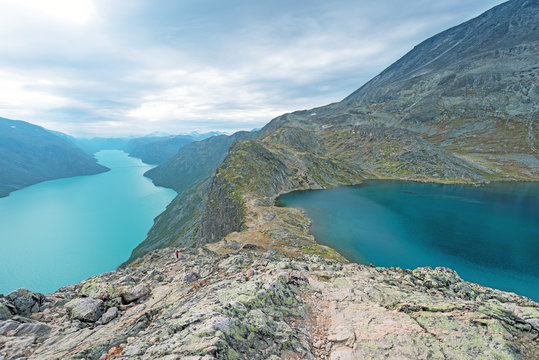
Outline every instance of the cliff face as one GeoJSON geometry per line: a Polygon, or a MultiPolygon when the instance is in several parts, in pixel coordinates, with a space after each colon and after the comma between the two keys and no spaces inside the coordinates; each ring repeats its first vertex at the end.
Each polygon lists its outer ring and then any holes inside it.
{"type": "Polygon", "coordinates": [[[41,127],[25,122],[0,118],[0,197],[6,196],[11,192],[42,181],[74,176],[95,174],[107,171],[106,167],[99,165],[95,159],[84,152],[65,138],[57,135],[41,127]]]}
{"type": "Polygon", "coordinates": [[[454,271],[444,268],[419,268],[412,271],[395,268],[379,268],[343,263],[313,255],[292,259],[275,252],[253,252],[241,249],[230,255],[218,255],[203,248],[182,251],[183,259],[175,260],[172,248],[151,252],[125,269],[109,272],[44,296],[20,289],[0,300],[0,357],[7,359],[168,359],[210,360],[215,359],[473,359],[534,359],[539,351],[539,304],[523,297],[465,282],[454,271]]]}

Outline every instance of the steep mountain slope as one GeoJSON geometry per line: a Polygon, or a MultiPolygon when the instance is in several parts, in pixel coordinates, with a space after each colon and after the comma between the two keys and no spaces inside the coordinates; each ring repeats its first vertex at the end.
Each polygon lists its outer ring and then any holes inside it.
{"type": "Polygon", "coordinates": [[[194,142],[184,147],[171,159],[167,162],[146,172],[145,175],[152,179],[157,185],[161,186],[170,187],[179,193],[200,180],[212,174],[225,157],[231,144],[238,140],[248,139],[254,137],[254,133],[245,132],[241,131],[230,136],[224,135],[211,137],[201,141],[194,142]]]}
{"type": "MultiPolygon", "coordinates": [[[[159,236],[168,238],[163,244],[178,245],[213,242],[229,235],[238,240],[255,242],[273,248],[289,246],[291,254],[299,251],[326,252],[313,245],[312,237],[301,228],[305,220],[301,214],[284,214],[272,204],[277,195],[289,191],[321,188],[358,183],[367,178],[381,178],[452,183],[479,183],[494,180],[539,180],[538,137],[539,80],[539,6],[536,0],[513,0],[496,7],[476,18],[439,34],[423,42],[386,70],[341,102],[314,109],[285,114],[273,120],[259,131],[252,133],[248,140],[236,142],[220,166],[226,146],[215,149],[208,142],[193,146],[182,155],[147,173],[157,184],[172,187],[179,192],[193,184],[198,183],[217,167],[205,194],[206,185],[191,188],[190,198],[205,202],[196,206],[196,216],[184,209],[181,194],[158,220],[151,232],[152,244],[160,243],[159,236]],[[185,233],[177,232],[173,224],[186,224],[195,231],[185,233]],[[166,228],[175,229],[175,235],[165,232],[166,228]],[[204,167],[209,158],[212,166],[204,167]],[[286,216],[295,226],[287,224],[286,216]]],[[[229,146],[239,138],[219,138],[229,146]]]]}
{"type": "MultiPolygon", "coordinates": [[[[537,0],[515,0],[497,6],[478,17],[440,33],[424,41],[407,54],[344,100],[345,103],[365,104],[383,102],[390,95],[381,88],[393,84],[400,84],[402,90],[407,80],[441,71],[454,71],[458,69],[465,70],[471,63],[481,61],[485,66],[490,61],[506,58],[521,59],[530,63],[534,62],[534,50],[537,46],[538,36],[538,19],[537,0]]],[[[521,68],[523,64],[513,63],[508,66],[514,70],[521,68]]],[[[495,65],[481,70],[483,74],[496,69],[495,65]]],[[[491,81],[497,82],[501,80],[493,76],[491,81]]],[[[499,71],[508,71],[507,67],[501,67],[499,71]]],[[[449,83],[441,83],[438,87],[443,87],[449,83]]],[[[529,78],[524,85],[529,87],[529,78]]],[[[498,66],[502,61],[493,63],[498,66]]],[[[397,92],[397,96],[403,95],[397,92]]],[[[474,84],[480,86],[485,84],[474,84]]],[[[510,78],[505,80],[515,80],[510,78]]]]}
{"type": "Polygon", "coordinates": [[[256,133],[248,132],[239,132],[229,136],[223,135],[211,137],[201,141],[190,143],[181,148],[171,160],[146,172],[145,175],[152,179],[156,185],[169,187],[175,190],[178,194],[168,206],[164,212],[157,217],[146,239],[134,249],[128,262],[130,262],[151,250],[168,246],[195,246],[197,242],[203,205],[206,199],[206,195],[211,176],[226,156],[230,146],[237,140],[249,139],[254,137],[256,133]]]}
{"type": "Polygon", "coordinates": [[[74,145],[68,140],[52,133],[41,127],[24,122],[0,118],[0,196],[6,196],[11,192],[42,181],[74,176],[95,174],[107,171],[107,168],[96,163],[96,160],[74,145]]]}
{"type": "Polygon", "coordinates": [[[483,165],[491,170],[495,178],[524,179],[536,179],[539,175],[538,151],[539,147],[539,85],[539,6],[537,0],[513,0],[498,6],[478,17],[441,33],[423,42],[391,66],[341,102],[306,112],[298,112],[275,119],[269,127],[270,131],[282,126],[298,126],[316,128],[347,124],[352,125],[377,123],[395,127],[403,127],[418,133],[430,142],[456,154],[483,165]]]}

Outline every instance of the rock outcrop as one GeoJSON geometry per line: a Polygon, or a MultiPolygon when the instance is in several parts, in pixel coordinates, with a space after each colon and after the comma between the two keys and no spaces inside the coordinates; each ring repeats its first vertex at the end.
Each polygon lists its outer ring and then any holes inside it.
{"type": "Polygon", "coordinates": [[[0,314],[4,314],[3,317],[12,317],[9,315],[18,315],[28,317],[33,313],[41,310],[47,306],[46,301],[43,295],[21,288],[19,288],[10,293],[4,298],[0,298],[0,314]]]}
{"type": "Polygon", "coordinates": [[[419,268],[412,271],[398,268],[381,268],[343,263],[313,255],[292,259],[278,252],[253,252],[240,249],[228,255],[219,255],[204,248],[185,250],[183,259],[176,261],[172,249],[157,250],[136,261],[129,267],[102,275],[43,296],[50,307],[27,318],[18,316],[0,323],[0,358],[9,359],[221,359],[453,359],[533,359],[539,352],[539,305],[527,298],[463,281],[454,271],[444,268],[419,268]],[[80,296],[80,291],[90,283],[101,283],[113,290],[103,300],[80,296]],[[134,287],[149,290],[146,295],[124,305],[123,293],[139,294],[145,291],[133,291],[134,287]],[[76,315],[79,308],[90,309],[82,319],[76,315]]]}

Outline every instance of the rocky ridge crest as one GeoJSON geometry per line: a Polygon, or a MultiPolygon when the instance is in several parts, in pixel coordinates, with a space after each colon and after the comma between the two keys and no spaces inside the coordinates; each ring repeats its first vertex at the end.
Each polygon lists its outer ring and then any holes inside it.
{"type": "Polygon", "coordinates": [[[465,282],[454,271],[445,268],[405,270],[398,268],[380,268],[329,260],[314,254],[292,259],[273,251],[254,251],[241,246],[232,254],[219,255],[204,248],[183,251],[181,260],[174,260],[173,249],[156,250],[139,259],[129,267],[100,275],[44,296],[21,290],[0,300],[0,314],[8,314],[0,320],[0,359],[101,359],[188,359],[192,360],[231,359],[383,359],[390,358],[413,359],[531,359],[539,352],[539,305],[527,298],[465,282]],[[22,302],[26,304],[20,309],[13,304],[22,302]]]}

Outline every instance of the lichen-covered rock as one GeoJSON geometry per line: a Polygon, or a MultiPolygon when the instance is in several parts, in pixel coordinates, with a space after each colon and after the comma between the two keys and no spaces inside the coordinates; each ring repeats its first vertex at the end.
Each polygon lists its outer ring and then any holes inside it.
{"type": "MultiPolygon", "coordinates": [[[[460,359],[533,359],[539,350],[539,304],[520,296],[466,282],[451,270],[440,268],[422,268],[414,270],[362,266],[357,264],[344,264],[315,255],[293,258],[275,252],[256,253],[240,250],[236,253],[223,255],[195,250],[185,250],[183,262],[170,261],[170,249],[155,251],[137,262],[136,267],[127,270],[135,279],[151,279],[161,275],[168,281],[148,281],[145,286],[151,294],[128,304],[118,305],[122,312],[112,306],[99,318],[105,304],[100,300],[88,297],[71,300],[66,305],[70,320],[66,317],[60,304],[79,293],[82,284],[46,296],[52,305],[42,313],[32,315],[42,321],[14,317],[0,324],[0,343],[5,345],[1,351],[8,358],[24,356],[33,359],[105,359],[109,355],[119,359],[254,359],[460,359]],[[205,273],[204,280],[193,283],[183,282],[186,269],[205,273]],[[256,275],[245,278],[248,269],[256,270],[256,275]],[[80,308],[89,308],[82,317],[80,308]],[[227,271],[233,267],[238,271],[227,271]]],[[[125,273],[113,273],[105,281],[115,288],[120,288],[125,273]]]]}
{"type": "Polygon", "coordinates": [[[67,310],[72,318],[88,322],[93,322],[98,321],[102,314],[103,301],[98,299],[88,298],[78,298],[72,300],[65,305],[66,310],[67,310]]]}
{"type": "Polygon", "coordinates": [[[150,293],[150,289],[145,284],[141,283],[133,287],[131,287],[124,289],[121,293],[121,297],[124,303],[130,303],[135,301],[145,296],[150,293]]]}
{"type": "Polygon", "coordinates": [[[30,316],[31,313],[40,311],[40,306],[42,306],[45,300],[44,295],[30,291],[23,288],[19,288],[8,294],[5,298],[15,307],[17,315],[26,316],[30,316]]]}
{"type": "Polygon", "coordinates": [[[420,267],[422,268],[417,268],[412,271],[412,275],[417,279],[423,281],[424,286],[428,288],[434,288],[449,287],[453,284],[462,282],[462,280],[458,274],[453,270],[448,268],[442,267],[438,267],[434,269],[427,267],[420,267]]]}
{"type": "Polygon", "coordinates": [[[89,280],[83,285],[78,294],[79,296],[84,297],[91,297],[97,299],[105,300],[113,296],[114,290],[112,286],[103,281],[98,277],[89,280]]]}

